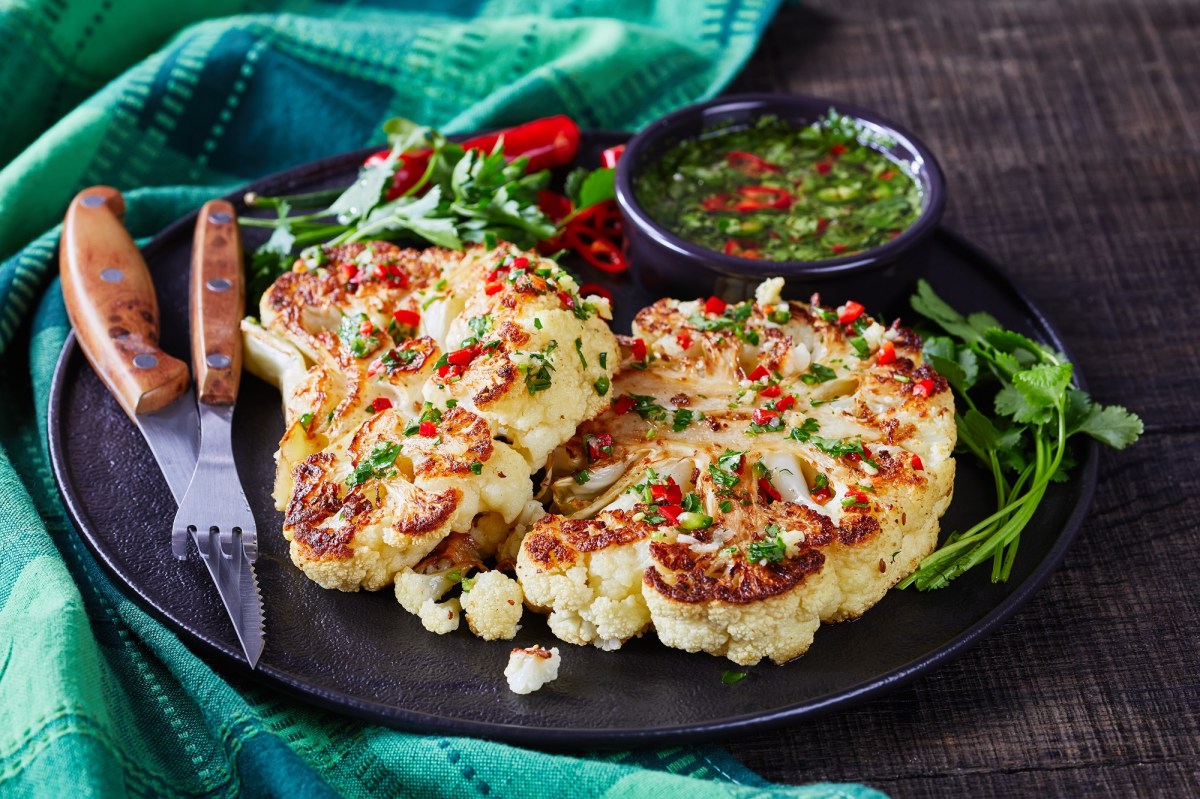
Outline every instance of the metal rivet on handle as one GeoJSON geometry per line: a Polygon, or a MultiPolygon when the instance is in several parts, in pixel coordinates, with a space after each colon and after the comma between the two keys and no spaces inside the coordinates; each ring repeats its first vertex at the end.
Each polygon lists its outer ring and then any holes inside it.
{"type": "Polygon", "coordinates": [[[124,277],[124,271],[118,268],[109,268],[104,270],[100,273],[100,277],[104,282],[114,283],[121,282],[124,277]]]}
{"type": "Polygon", "coordinates": [[[214,353],[207,355],[206,360],[207,365],[212,368],[221,369],[228,368],[231,363],[231,359],[226,355],[218,353],[214,353]]]}
{"type": "Polygon", "coordinates": [[[143,369],[150,369],[155,367],[158,362],[157,357],[148,353],[143,353],[134,357],[133,364],[137,367],[143,369]]]}
{"type": "Polygon", "coordinates": [[[228,279],[222,278],[214,278],[207,281],[206,286],[209,290],[216,292],[223,292],[232,288],[232,283],[228,279]]]}
{"type": "Polygon", "coordinates": [[[227,212],[221,211],[210,213],[208,218],[211,223],[218,224],[226,224],[232,221],[232,215],[227,212]]]}
{"type": "Polygon", "coordinates": [[[105,203],[105,199],[103,195],[97,194],[89,194],[82,197],[80,201],[83,206],[90,208],[99,207],[105,203]]]}

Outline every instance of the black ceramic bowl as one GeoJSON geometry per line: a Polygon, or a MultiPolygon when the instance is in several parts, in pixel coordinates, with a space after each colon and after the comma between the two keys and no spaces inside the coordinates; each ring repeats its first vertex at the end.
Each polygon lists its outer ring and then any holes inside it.
{"type": "Polygon", "coordinates": [[[815,291],[822,293],[824,303],[840,302],[850,296],[876,310],[886,310],[907,295],[924,269],[931,237],[944,211],[945,189],[940,169],[931,152],[906,130],[872,112],[847,103],[823,98],[781,94],[733,95],[682,108],[650,124],[629,141],[616,170],[616,199],[624,216],[628,256],[639,280],[652,292],[689,296],[716,292],[729,299],[750,295],[758,281],[778,275],[787,278],[789,296],[805,297],[815,291]],[[811,124],[832,107],[893,142],[885,151],[917,180],[922,196],[922,211],[916,222],[889,243],[855,255],[818,261],[758,261],[720,253],[678,237],[651,218],[635,199],[634,187],[645,169],[674,145],[719,125],[748,123],[767,114],[797,125],[811,124]]]}

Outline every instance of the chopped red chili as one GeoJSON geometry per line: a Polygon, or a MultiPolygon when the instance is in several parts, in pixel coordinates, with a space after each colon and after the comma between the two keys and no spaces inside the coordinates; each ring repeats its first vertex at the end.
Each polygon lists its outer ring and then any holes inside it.
{"type": "Polygon", "coordinates": [[[828,486],[813,490],[810,495],[811,499],[816,503],[820,505],[826,504],[833,496],[833,491],[831,487],[828,486]]]}
{"type": "Polygon", "coordinates": [[[780,493],[773,485],[768,478],[764,476],[758,480],[758,486],[760,494],[768,498],[773,501],[780,501],[782,498],[780,493]]]}
{"type": "Polygon", "coordinates": [[[770,376],[770,372],[765,365],[760,364],[748,375],[748,379],[755,382],[759,381],[770,376]]]}
{"type": "Polygon", "coordinates": [[[503,285],[499,283],[488,283],[485,287],[485,294],[489,296],[495,295],[503,289],[503,285]]]}
{"type": "Polygon", "coordinates": [[[423,437],[434,437],[436,434],[436,427],[434,423],[430,421],[422,421],[419,426],[419,434],[423,437]]]}
{"type": "Polygon", "coordinates": [[[765,387],[760,393],[761,396],[771,398],[779,397],[781,393],[781,388],[778,384],[765,387]]]}
{"type": "Polygon", "coordinates": [[[889,340],[884,340],[879,349],[877,355],[877,365],[885,365],[893,363],[896,359],[896,355],[894,343],[889,340]]]}
{"type": "Polygon", "coordinates": [[[791,409],[795,404],[795,397],[792,395],[787,395],[775,403],[775,410],[782,412],[791,409]]]}
{"type": "Polygon", "coordinates": [[[614,300],[612,293],[608,289],[601,285],[594,283],[586,283],[578,287],[580,296],[596,295],[608,300],[611,304],[614,300]]]}
{"type": "Polygon", "coordinates": [[[710,314],[717,315],[723,314],[729,305],[720,298],[715,296],[711,296],[705,303],[704,308],[705,312],[710,314]]]}
{"type": "Polygon", "coordinates": [[[755,424],[762,426],[767,425],[779,416],[779,411],[765,408],[756,408],[752,414],[752,419],[755,424]]]}
{"type": "Polygon", "coordinates": [[[469,365],[481,352],[481,348],[477,345],[457,350],[448,354],[447,359],[449,363],[456,366],[465,367],[469,365]]]}
{"type": "Polygon", "coordinates": [[[838,320],[839,324],[846,325],[853,323],[864,313],[865,309],[863,305],[855,301],[851,300],[839,309],[839,313],[838,320]]]}
{"type": "Polygon", "coordinates": [[[623,415],[627,413],[633,408],[636,403],[632,398],[627,395],[623,395],[616,400],[613,405],[613,411],[618,415],[623,415]]]}
{"type": "Polygon", "coordinates": [[[636,361],[645,361],[647,357],[648,351],[645,341],[641,338],[634,338],[630,345],[631,353],[636,361]]]}
{"type": "Polygon", "coordinates": [[[601,154],[601,163],[604,168],[615,168],[619,160],[625,151],[626,145],[621,144],[603,150],[601,154]]]}
{"type": "Polygon", "coordinates": [[[374,412],[380,412],[384,410],[392,408],[392,402],[385,397],[378,397],[373,401],[371,406],[374,412]]]}
{"type": "Polygon", "coordinates": [[[662,504],[657,506],[659,514],[663,516],[667,522],[673,525],[677,525],[679,517],[683,511],[682,507],[678,505],[662,504]]]}
{"type": "Polygon", "coordinates": [[[924,471],[923,463],[921,459],[918,455],[914,453],[911,459],[912,468],[916,471],[924,471]]]}
{"type": "Polygon", "coordinates": [[[926,378],[915,382],[912,386],[912,395],[920,397],[928,397],[933,393],[934,385],[932,379],[926,378]]]}
{"type": "Polygon", "coordinates": [[[737,189],[742,198],[733,206],[736,211],[754,211],[768,209],[787,210],[794,201],[793,195],[784,189],[765,186],[744,186],[737,189]]]}
{"type": "Polygon", "coordinates": [[[756,155],[745,151],[734,150],[727,154],[726,161],[730,167],[750,176],[757,176],[768,173],[777,173],[781,171],[780,167],[767,161],[756,155]]]}
{"type": "Polygon", "coordinates": [[[398,324],[410,327],[418,327],[420,320],[420,313],[416,311],[405,309],[398,309],[393,313],[393,317],[398,324]]]}

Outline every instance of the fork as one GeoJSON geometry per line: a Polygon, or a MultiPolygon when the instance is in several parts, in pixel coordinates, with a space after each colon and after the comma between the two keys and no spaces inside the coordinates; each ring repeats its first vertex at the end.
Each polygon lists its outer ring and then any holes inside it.
{"type": "Polygon", "coordinates": [[[251,667],[256,665],[264,646],[262,601],[252,563],[257,559],[257,535],[254,518],[240,481],[232,452],[231,425],[240,380],[242,354],[239,324],[245,305],[241,246],[233,207],[226,201],[210,201],[200,211],[194,238],[190,286],[190,317],[193,365],[201,430],[201,444],[196,468],[173,523],[172,544],[176,557],[186,557],[187,537],[194,538],[200,555],[214,581],[251,667]]]}

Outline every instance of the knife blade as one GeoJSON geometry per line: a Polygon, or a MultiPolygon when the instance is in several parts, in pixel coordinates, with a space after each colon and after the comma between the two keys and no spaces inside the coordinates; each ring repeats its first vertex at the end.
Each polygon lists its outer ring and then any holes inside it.
{"type": "Polygon", "coordinates": [[[60,272],[67,311],[84,355],[145,439],[177,503],[182,499],[192,476],[199,449],[199,422],[187,365],[159,349],[159,308],[148,268],[122,222],[125,206],[122,195],[112,187],[96,186],[81,191],[70,203],[65,217],[60,249],[60,272]]]}
{"type": "Polygon", "coordinates": [[[257,537],[254,519],[238,477],[232,450],[232,422],[241,373],[242,351],[239,325],[245,302],[241,244],[234,209],[228,202],[217,200],[207,203],[199,213],[195,229],[190,278],[190,315],[192,353],[201,432],[200,450],[195,472],[173,524],[173,537],[191,534],[211,574],[252,669],[264,649],[264,613],[253,564],[257,556],[257,537]]]}

